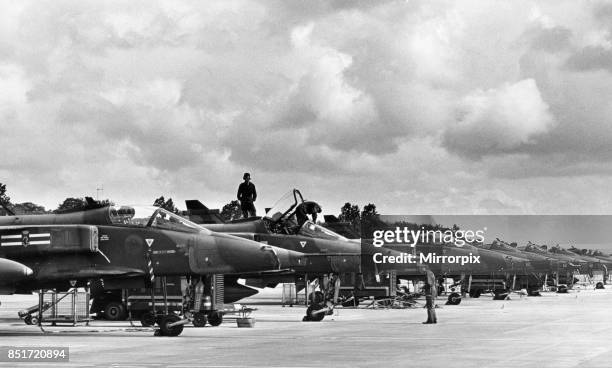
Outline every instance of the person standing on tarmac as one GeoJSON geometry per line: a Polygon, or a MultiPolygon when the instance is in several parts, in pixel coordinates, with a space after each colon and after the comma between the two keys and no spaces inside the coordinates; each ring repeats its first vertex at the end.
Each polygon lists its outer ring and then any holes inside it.
{"type": "Polygon", "coordinates": [[[254,204],[257,197],[256,189],[254,184],[250,180],[250,173],[244,173],[243,178],[244,182],[239,185],[237,195],[237,199],[240,201],[243,218],[247,218],[252,216],[256,216],[256,210],[254,204]]]}
{"type": "Polygon", "coordinates": [[[426,283],[424,287],[425,295],[426,299],[427,317],[427,321],[423,322],[423,324],[437,324],[437,319],[435,311],[435,303],[437,295],[435,276],[432,271],[428,270],[426,274],[426,283]]]}

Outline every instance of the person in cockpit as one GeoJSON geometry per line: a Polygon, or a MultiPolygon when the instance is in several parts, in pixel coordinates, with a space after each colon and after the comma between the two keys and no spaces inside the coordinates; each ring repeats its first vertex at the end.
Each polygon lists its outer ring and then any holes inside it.
{"type": "Polygon", "coordinates": [[[305,201],[298,205],[295,212],[296,218],[298,222],[298,227],[301,227],[305,222],[309,220],[308,215],[311,215],[313,223],[316,223],[317,214],[322,212],[322,208],[314,201],[305,201]]]}

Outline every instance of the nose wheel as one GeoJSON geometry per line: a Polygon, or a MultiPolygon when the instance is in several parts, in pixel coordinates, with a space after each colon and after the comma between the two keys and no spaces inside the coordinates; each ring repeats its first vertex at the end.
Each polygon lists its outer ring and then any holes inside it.
{"type": "Polygon", "coordinates": [[[318,322],[323,320],[325,316],[333,314],[334,305],[337,304],[340,288],[340,279],[337,275],[331,274],[320,278],[319,283],[320,290],[313,292],[309,300],[309,304],[305,315],[302,320],[304,322],[318,322]]]}

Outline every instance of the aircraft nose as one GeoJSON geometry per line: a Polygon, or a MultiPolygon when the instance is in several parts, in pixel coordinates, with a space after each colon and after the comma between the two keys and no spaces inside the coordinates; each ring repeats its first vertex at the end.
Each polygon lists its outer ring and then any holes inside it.
{"type": "Polygon", "coordinates": [[[275,247],[266,245],[253,241],[225,234],[214,233],[211,235],[203,235],[194,247],[190,249],[189,261],[192,272],[201,274],[220,273],[241,273],[277,270],[291,263],[299,253],[286,251],[275,247]]]}
{"type": "Polygon", "coordinates": [[[0,274],[2,280],[8,280],[15,281],[27,278],[33,274],[32,269],[27,266],[17,262],[10,260],[2,258],[0,261],[0,274]]]}
{"type": "Polygon", "coordinates": [[[24,277],[28,277],[32,275],[33,275],[33,270],[30,268],[26,266],[24,266],[23,269],[23,273],[24,277]]]}

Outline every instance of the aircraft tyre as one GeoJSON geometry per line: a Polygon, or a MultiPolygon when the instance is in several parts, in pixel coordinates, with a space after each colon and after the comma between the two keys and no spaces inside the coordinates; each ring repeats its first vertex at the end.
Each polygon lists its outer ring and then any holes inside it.
{"type": "Polygon", "coordinates": [[[528,292],[528,296],[541,296],[540,291],[539,289],[529,289],[528,292]]]}
{"type": "Polygon", "coordinates": [[[206,314],[201,312],[198,312],[194,314],[193,321],[193,325],[196,327],[203,327],[205,326],[207,322],[207,318],[206,314]]]}
{"type": "Polygon", "coordinates": [[[470,290],[469,294],[471,298],[479,298],[481,295],[482,290],[480,289],[472,289],[474,290],[470,290]]]}
{"type": "Polygon", "coordinates": [[[597,285],[596,283],[595,289],[605,289],[603,282],[597,282],[597,285]]]}
{"type": "Polygon", "coordinates": [[[461,296],[459,293],[453,292],[448,296],[447,305],[459,305],[461,302],[461,296]]]}
{"type": "Polygon", "coordinates": [[[506,300],[506,299],[508,296],[508,292],[502,289],[498,290],[495,290],[493,300],[506,300]]]}
{"type": "Polygon", "coordinates": [[[325,299],[323,292],[319,291],[315,291],[313,295],[313,303],[323,303],[325,299]]]}
{"type": "Polygon", "coordinates": [[[170,324],[181,320],[181,318],[175,315],[167,315],[162,317],[160,325],[160,328],[162,336],[177,336],[181,334],[185,325],[178,325],[171,327],[167,326],[170,324]]]}
{"type": "Polygon", "coordinates": [[[144,312],[140,317],[140,321],[142,326],[145,327],[150,327],[155,325],[156,321],[156,317],[150,312],[144,312]]]}
{"type": "Polygon", "coordinates": [[[344,307],[355,307],[359,306],[359,298],[353,298],[353,299],[342,302],[342,304],[340,304],[344,307]]]}
{"type": "Polygon", "coordinates": [[[316,311],[322,309],[322,307],[320,306],[314,306],[312,305],[307,308],[306,315],[303,321],[312,321],[317,322],[323,320],[325,316],[325,313],[320,313],[314,314],[312,313],[316,311]]]}
{"type": "Polygon", "coordinates": [[[557,288],[557,293],[568,293],[568,287],[565,285],[559,285],[557,288]]]}
{"type": "Polygon", "coordinates": [[[32,322],[32,315],[27,315],[24,319],[25,324],[30,325],[34,324],[32,322]]]}
{"type": "Polygon", "coordinates": [[[104,316],[106,320],[113,321],[118,321],[125,320],[127,316],[126,309],[122,303],[118,302],[108,302],[104,308],[104,316]]]}
{"type": "Polygon", "coordinates": [[[220,312],[216,311],[212,311],[214,312],[209,313],[208,318],[208,323],[212,326],[219,326],[223,321],[223,316],[220,312]]]}

